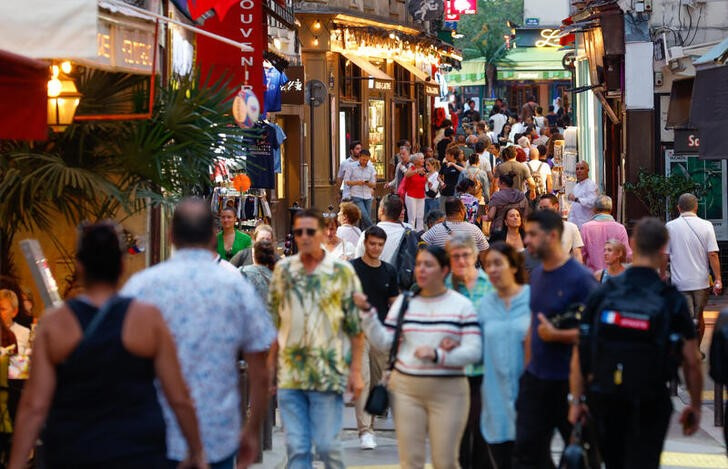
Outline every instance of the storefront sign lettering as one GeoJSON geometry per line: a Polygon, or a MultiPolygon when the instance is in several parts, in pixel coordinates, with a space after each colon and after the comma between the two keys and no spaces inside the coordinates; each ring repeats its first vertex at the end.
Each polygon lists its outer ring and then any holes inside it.
{"type": "Polygon", "coordinates": [[[290,66],[284,71],[289,81],[281,86],[281,103],[284,104],[299,105],[304,104],[304,71],[302,66],[290,66]]]}
{"type": "Polygon", "coordinates": [[[374,89],[387,91],[392,89],[392,83],[389,81],[381,81],[375,80],[374,83],[374,89]]]}
{"type": "Polygon", "coordinates": [[[439,96],[440,94],[440,89],[439,85],[435,84],[429,84],[429,83],[424,85],[425,87],[425,92],[427,95],[434,96],[439,96]]]}
{"type": "Polygon", "coordinates": [[[700,137],[697,130],[691,129],[676,129],[675,132],[674,146],[676,154],[698,154],[700,150],[700,137]]]}
{"type": "Polygon", "coordinates": [[[97,37],[97,49],[95,62],[108,66],[115,70],[147,73],[151,73],[153,62],[154,35],[151,30],[143,29],[142,25],[137,29],[127,28],[110,22],[102,18],[99,22],[97,37]]]}
{"type": "Polygon", "coordinates": [[[549,47],[561,47],[559,40],[562,34],[561,30],[555,29],[543,29],[540,34],[542,39],[536,41],[535,46],[540,48],[549,47]]]}

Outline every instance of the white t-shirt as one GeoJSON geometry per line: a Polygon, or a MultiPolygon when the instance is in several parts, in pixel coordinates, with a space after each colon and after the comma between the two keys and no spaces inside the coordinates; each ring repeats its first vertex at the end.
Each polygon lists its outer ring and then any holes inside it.
{"type": "Polygon", "coordinates": [[[575,224],[567,221],[563,222],[564,229],[561,241],[564,252],[571,254],[573,250],[578,248],[582,248],[584,245],[579,229],[575,224]]]}
{"type": "MultiPolygon", "coordinates": [[[[526,164],[529,168],[532,174],[540,173],[541,178],[542,186],[542,193],[546,194],[547,184],[547,177],[552,174],[551,169],[548,163],[537,160],[529,160],[526,164]]],[[[527,186],[525,186],[523,191],[527,191],[527,186]]]]}
{"type": "MultiPolygon", "coordinates": [[[[355,246],[347,241],[343,240],[332,250],[327,252],[337,259],[343,261],[347,261],[355,258],[355,246]]],[[[326,246],[322,245],[322,249],[326,250],[326,246]]]]}
{"type": "MultiPolygon", "coordinates": [[[[412,228],[412,226],[405,223],[403,224],[385,221],[381,221],[376,225],[383,229],[387,235],[387,238],[381,255],[380,260],[388,263],[393,264],[393,259],[400,244],[405,227],[412,228]]],[[[364,244],[364,236],[361,236],[356,247],[355,257],[360,257],[365,253],[364,244]]]]}
{"type": "MultiPolygon", "coordinates": [[[[426,190],[430,189],[438,192],[434,198],[439,198],[440,194],[438,190],[440,185],[439,178],[439,172],[434,171],[427,177],[427,181],[428,185],[426,186],[426,190]]],[[[426,196],[427,199],[431,197],[426,196]]]]}
{"type": "Polygon", "coordinates": [[[500,134],[504,125],[508,121],[508,117],[503,114],[499,113],[494,115],[490,118],[493,120],[493,129],[492,127],[493,132],[496,136],[500,134]]]}
{"type": "Polygon", "coordinates": [[[714,228],[711,222],[702,219],[691,212],[682,214],[676,219],[666,223],[670,238],[666,253],[670,256],[670,268],[672,284],[680,291],[689,291],[705,289],[709,287],[708,271],[709,272],[708,252],[719,252],[714,228]]]}
{"type": "Polygon", "coordinates": [[[337,236],[343,240],[348,242],[355,246],[358,242],[361,235],[361,231],[358,227],[350,225],[342,225],[337,228],[337,236]]]}

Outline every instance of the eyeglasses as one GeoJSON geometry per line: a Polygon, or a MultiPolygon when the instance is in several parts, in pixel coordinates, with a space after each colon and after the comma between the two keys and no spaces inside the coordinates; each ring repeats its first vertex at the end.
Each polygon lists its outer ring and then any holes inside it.
{"type": "Polygon", "coordinates": [[[305,233],[307,236],[312,237],[316,234],[317,230],[313,228],[300,228],[292,230],[295,237],[300,237],[305,233]]]}

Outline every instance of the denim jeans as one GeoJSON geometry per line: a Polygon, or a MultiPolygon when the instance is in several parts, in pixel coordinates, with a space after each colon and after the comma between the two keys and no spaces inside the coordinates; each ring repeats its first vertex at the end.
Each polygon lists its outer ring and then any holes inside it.
{"type": "Polygon", "coordinates": [[[426,198],[425,201],[425,218],[432,210],[436,209],[440,210],[440,199],[438,198],[426,198]]]}
{"type": "Polygon", "coordinates": [[[312,444],[316,449],[316,453],[327,469],[344,469],[343,457],[341,443],[339,436],[342,428],[343,398],[341,393],[309,391],[290,389],[279,389],[277,394],[279,409],[285,431],[288,460],[287,469],[310,469],[313,463],[312,444]]]}
{"type": "MultiPolygon", "coordinates": [[[[235,465],[235,459],[237,455],[237,450],[236,452],[222,460],[213,463],[209,463],[210,469],[234,469],[235,465]]],[[[168,460],[168,469],[176,469],[180,465],[181,461],[168,460]]]]}
{"type": "Polygon", "coordinates": [[[365,199],[356,197],[352,197],[352,202],[360,208],[361,214],[361,229],[364,230],[371,226],[372,224],[371,218],[370,214],[371,210],[372,199],[365,199]]]}

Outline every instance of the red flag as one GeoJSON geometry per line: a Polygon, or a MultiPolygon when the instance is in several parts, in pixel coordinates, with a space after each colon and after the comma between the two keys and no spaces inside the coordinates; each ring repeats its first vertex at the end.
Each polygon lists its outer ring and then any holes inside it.
{"type": "Polygon", "coordinates": [[[188,7],[191,17],[196,20],[205,13],[210,10],[213,9],[218,17],[222,20],[230,8],[237,3],[237,0],[187,0],[188,7]]]}

